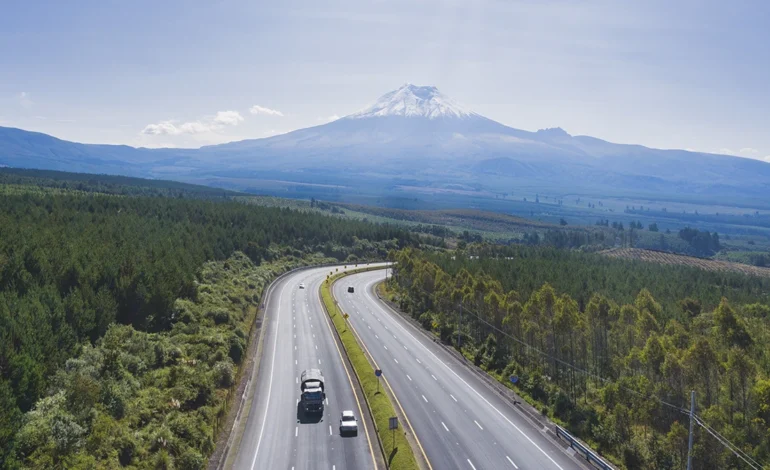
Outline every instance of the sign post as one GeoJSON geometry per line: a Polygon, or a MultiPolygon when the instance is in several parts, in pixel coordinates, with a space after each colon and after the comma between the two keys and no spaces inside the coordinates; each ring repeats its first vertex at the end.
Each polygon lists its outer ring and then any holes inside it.
{"type": "Polygon", "coordinates": [[[380,383],[379,378],[381,377],[382,373],[383,372],[379,369],[375,369],[375,376],[378,378],[377,383],[377,391],[379,394],[379,389],[380,383]]]}
{"type": "Polygon", "coordinates": [[[396,448],[395,447],[395,430],[398,429],[398,417],[390,417],[389,420],[389,428],[392,432],[392,447],[396,448]]]}

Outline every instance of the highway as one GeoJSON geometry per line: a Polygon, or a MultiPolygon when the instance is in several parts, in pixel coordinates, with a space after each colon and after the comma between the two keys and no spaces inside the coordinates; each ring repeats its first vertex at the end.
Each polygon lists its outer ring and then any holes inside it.
{"type": "Polygon", "coordinates": [[[433,343],[413,326],[380,302],[373,291],[373,285],[384,279],[385,271],[380,270],[351,275],[337,282],[334,287],[334,294],[344,312],[350,315],[349,321],[386,377],[411,424],[433,470],[464,469],[472,470],[493,469],[531,470],[584,468],[577,460],[548,438],[509,403],[490,390],[488,386],[439,345],[433,343]],[[347,293],[348,286],[354,286],[355,293],[347,293]]]}
{"type": "Polygon", "coordinates": [[[254,393],[240,443],[234,451],[233,468],[240,470],[292,469],[301,470],[307,469],[352,470],[377,468],[372,450],[379,451],[375,433],[362,418],[361,407],[365,406],[364,397],[355,395],[351,380],[355,380],[352,370],[347,371],[331,329],[332,325],[322,308],[319,291],[321,283],[333,268],[326,267],[299,271],[277,281],[269,296],[265,313],[263,345],[258,374],[252,384],[254,393]],[[299,377],[304,369],[321,368],[325,378],[327,402],[321,419],[300,419],[298,404],[300,393],[299,377]],[[357,437],[341,437],[338,429],[341,410],[352,409],[359,420],[359,432],[357,437]],[[299,288],[300,283],[306,284],[304,289],[299,288]]]}

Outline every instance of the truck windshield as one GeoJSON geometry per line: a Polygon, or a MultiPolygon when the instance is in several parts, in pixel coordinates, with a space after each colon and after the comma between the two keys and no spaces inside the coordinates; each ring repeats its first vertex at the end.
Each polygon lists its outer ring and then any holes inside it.
{"type": "Polygon", "coordinates": [[[322,392],[318,391],[319,392],[305,392],[304,396],[306,400],[321,400],[322,398],[322,392]]]}

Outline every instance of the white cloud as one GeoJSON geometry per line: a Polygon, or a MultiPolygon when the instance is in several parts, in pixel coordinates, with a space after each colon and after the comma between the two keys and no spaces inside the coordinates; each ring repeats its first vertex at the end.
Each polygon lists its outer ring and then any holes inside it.
{"type": "Polygon", "coordinates": [[[738,152],[743,155],[755,156],[759,154],[758,150],[753,148],[745,147],[746,148],[741,148],[738,152]]]}
{"type": "Polygon", "coordinates": [[[199,120],[186,122],[180,124],[175,120],[166,120],[153,124],[148,125],[139,133],[146,135],[165,135],[176,136],[185,134],[189,135],[202,134],[216,131],[221,129],[226,126],[236,126],[245,119],[236,111],[220,111],[212,118],[207,119],[203,121],[199,120]]]}
{"type": "Polygon", "coordinates": [[[760,159],[766,162],[770,163],[770,155],[768,155],[766,156],[760,159]]]}
{"type": "Polygon", "coordinates": [[[277,110],[264,107],[258,105],[254,105],[249,110],[251,114],[256,115],[263,115],[283,117],[284,115],[283,113],[277,110]]]}
{"type": "Polygon", "coordinates": [[[29,92],[21,91],[18,96],[19,102],[20,105],[25,108],[29,108],[33,106],[34,102],[31,100],[29,92]]]}
{"type": "Polygon", "coordinates": [[[719,154],[730,155],[735,155],[738,153],[728,148],[721,148],[715,152],[719,154]]]}
{"type": "Polygon", "coordinates": [[[234,126],[245,120],[238,111],[219,111],[216,115],[213,121],[215,124],[228,125],[234,126]]]}
{"type": "Polygon", "coordinates": [[[317,120],[323,122],[331,122],[340,119],[340,116],[339,116],[335,114],[327,117],[318,117],[317,120]]]}

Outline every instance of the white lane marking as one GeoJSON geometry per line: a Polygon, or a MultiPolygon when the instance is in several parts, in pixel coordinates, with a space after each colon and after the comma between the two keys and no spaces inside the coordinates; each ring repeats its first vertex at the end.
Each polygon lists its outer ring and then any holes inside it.
{"type": "Polygon", "coordinates": [[[376,333],[375,336],[378,340],[379,338],[377,334],[376,333]]]}
{"type": "Polygon", "coordinates": [[[296,339],[296,334],[294,334],[294,339],[296,339]]]}
{"type": "Polygon", "coordinates": [[[470,467],[474,470],[476,470],[476,468],[473,464],[470,459],[467,459],[467,460],[470,465],[470,467]]]}
{"type": "Polygon", "coordinates": [[[423,395],[421,395],[423,399],[426,403],[428,402],[427,398],[423,395]]]}
{"type": "MultiPolygon", "coordinates": [[[[493,410],[499,415],[523,436],[550,461],[560,470],[564,470],[555,460],[538,445],[520,428],[514,423],[504,414],[487,400],[485,397],[476,390],[467,382],[455,372],[442,360],[426,346],[400,324],[396,320],[396,325],[405,333],[411,337],[415,342],[422,346],[425,351],[432,356],[446,368],[451,373],[482,400],[493,410]]],[[[382,311],[386,311],[373,299],[370,300],[382,311]]]]}
{"type": "Polygon", "coordinates": [[[336,466],[334,464],[332,467],[332,470],[336,470],[336,466]]]}
{"type": "Polygon", "coordinates": [[[295,352],[297,350],[297,346],[295,344],[294,348],[295,352]]]}
{"type": "Polygon", "coordinates": [[[457,400],[451,393],[450,396],[456,403],[457,401],[457,400]]]}
{"type": "Polygon", "coordinates": [[[408,375],[406,375],[409,380],[412,381],[411,377],[407,374],[408,375]]]}
{"type": "Polygon", "coordinates": [[[315,334],[313,334],[313,338],[315,338],[315,334]]]}
{"type": "MultiPolygon", "coordinates": [[[[276,321],[274,339],[273,356],[271,362],[271,366],[270,379],[268,387],[268,392],[262,424],[259,435],[258,441],[250,469],[253,470],[255,465],[262,439],[268,413],[273,381],[276,352],[278,335],[280,316],[276,316],[276,321]]],[[[279,300],[278,304],[280,307],[283,294],[287,284],[284,285],[279,296],[279,300]]]]}
{"type": "Polygon", "coordinates": [[[295,358],[295,365],[297,365],[297,361],[295,358]]]}
{"type": "Polygon", "coordinates": [[[449,430],[448,428],[443,421],[441,423],[445,430],[448,432],[449,430]]]}
{"type": "Polygon", "coordinates": [[[474,420],[474,422],[479,428],[479,429],[483,430],[483,427],[477,422],[479,421],[474,420]]]}
{"type": "Polygon", "coordinates": [[[298,377],[295,377],[295,384],[298,384],[298,377]]]}
{"type": "Polygon", "coordinates": [[[329,425],[329,434],[331,437],[332,433],[332,427],[333,426],[329,425]]]}
{"type": "Polygon", "coordinates": [[[299,436],[298,435],[298,427],[295,427],[295,437],[299,436]]]}
{"type": "Polygon", "coordinates": [[[417,358],[416,357],[416,361],[420,364],[422,364],[420,360],[417,358]]]}
{"type": "Polygon", "coordinates": [[[371,329],[371,326],[367,325],[368,329],[371,329]]]}
{"type": "Polygon", "coordinates": [[[518,469],[518,466],[509,458],[511,457],[506,456],[506,459],[513,465],[515,469],[518,469]]]}
{"type": "Polygon", "coordinates": [[[293,324],[293,328],[296,328],[296,324],[293,324]]]}
{"type": "Polygon", "coordinates": [[[316,351],[318,348],[316,344],[315,347],[316,351]]]}
{"type": "Polygon", "coordinates": [[[395,357],[394,360],[397,364],[399,363],[395,357]]]}
{"type": "Polygon", "coordinates": [[[437,377],[436,379],[435,375],[431,374],[432,378],[437,381],[437,377]]]}
{"type": "Polygon", "coordinates": [[[318,359],[319,366],[321,363],[321,359],[318,359]]]}
{"type": "Polygon", "coordinates": [[[388,350],[387,346],[384,346],[385,349],[388,350]]]}
{"type": "MultiPolygon", "coordinates": [[[[407,346],[405,345],[403,345],[404,349],[407,350],[408,350],[407,346]]],[[[394,337],[395,339],[395,336],[394,337]]]]}

